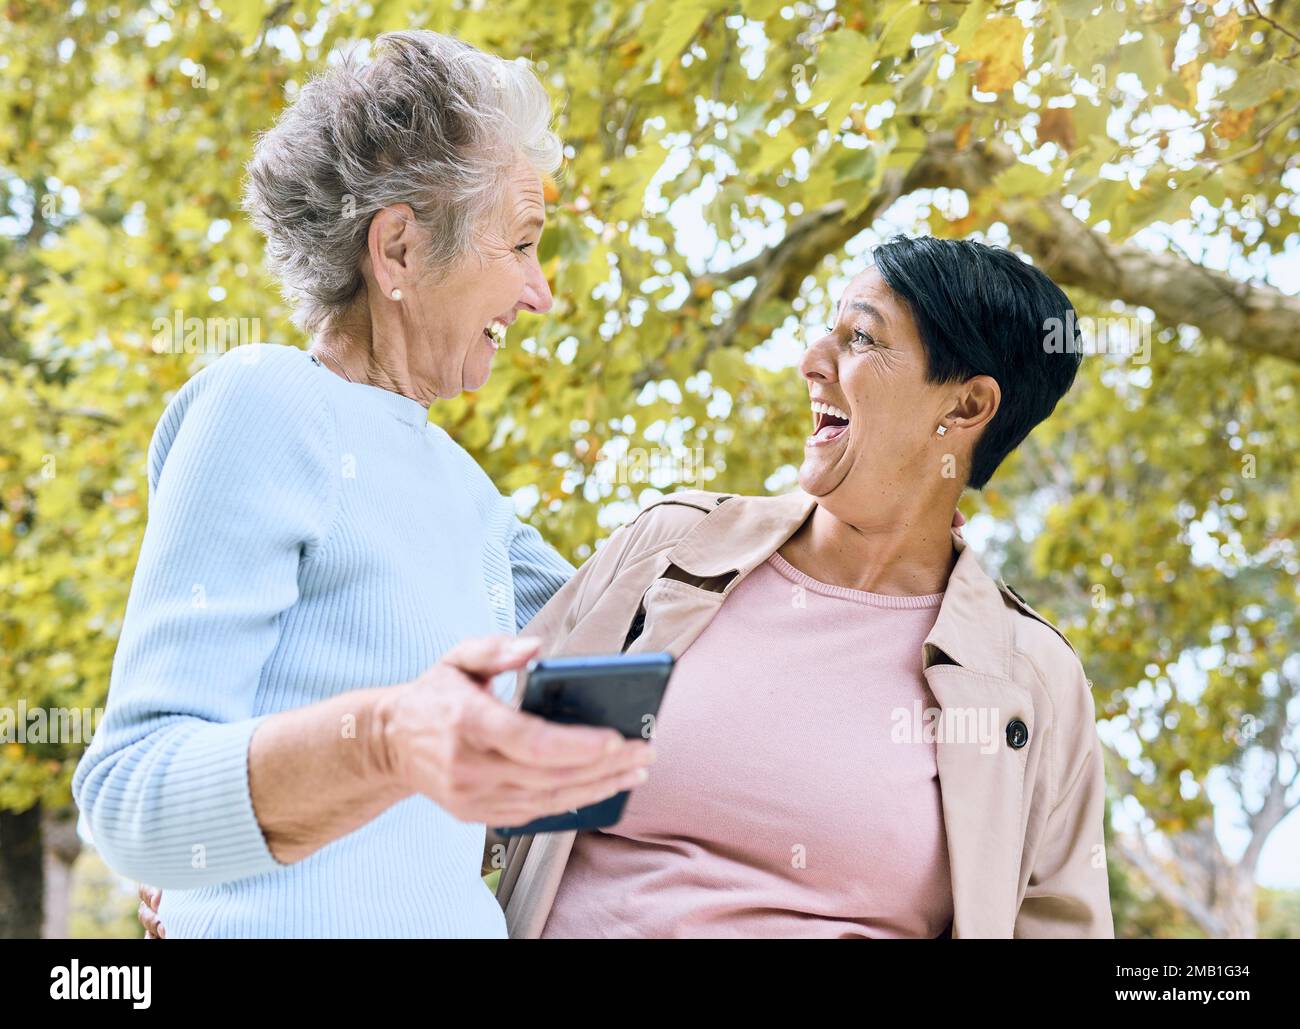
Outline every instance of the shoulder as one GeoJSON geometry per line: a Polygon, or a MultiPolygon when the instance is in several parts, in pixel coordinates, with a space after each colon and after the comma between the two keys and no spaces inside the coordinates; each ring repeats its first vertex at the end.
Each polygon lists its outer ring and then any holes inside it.
{"type": "Polygon", "coordinates": [[[623,576],[640,581],[656,563],[656,557],[677,544],[711,511],[735,495],[691,490],[670,494],[652,502],[612,532],[583,564],[579,574],[582,579],[602,583],[602,589],[623,576]]]}
{"type": "Polygon", "coordinates": [[[1071,642],[1058,627],[1028,604],[1018,591],[999,578],[997,584],[1011,621],[1013,653],[1018,661],[1026,663],[1049,696],[1054,709],[1059,713],[1072,712],[1091,723],[1095,721],[1095,710],[1091,693],[1091,686],[1079,655],[1071,642]]]}
{"type": "Polygon", "coordinates": [[[213,389],[229,385],[236,385],[255,390],[263,390],[290,383],[302,385],[319,381],[319,372],[306,351],[293,346],[261,343],[244,345],[232,348],[196,373],[185,388],[213,389]]]}
{"type": "Polygon", "coordinates": [[[435,421],[429,421],[424,430],[429,433],[435,442],[437,453],[444,457],[456,471],[458,477],[469,480],[476,486],[487,488],[498,496],[502,496],[491,478],[471,453],[454,437],[445,429],[435,421]]]}
{"type": "Polygon", "coordinates": [[[999,577],[996,583],[1004,603],[1011,613],[1014,630],[1014,643],[1017,649],[1025,649],[1063,659],[1068,657],[1077,660],[1077,652],[1064,633],[1059,628],[1031,606],[1020,593],[999,577]]]}
{"type": "Polygon", "coordinates": [[[164,415],[178,420],[195,409],[210,417],[237,417],[254,421],[290,421],[296,414],[309,417],[323,407],[325,399],[323,384],[307,353],[291,346],[271,344],[251,344],[231,349],[191,377],[174,397],[164,415]]]}
{"type": "Polygon", "coordinates": [[[229,453],[253,453],[268,457],[287,448],[315,458],[324,458],[332,445],[334,430],[323,381],[306,353],[298,348],[273,344],[253,344],[233,348],[192,376],[170,401],[158,423],[150,449],[150,473],[155,475],[182,431],[207,450],[221,449],[229,453]]]}
{"type": "Polygon", "coordinates": [[[677,542],[690,532],[708,514],[729,500],[737,499],[735,494],[710,492],[701,490],[686,490],[667,495],[653,502],[639,512],[627,526],[644,546],[651,547],[677,542]]]}

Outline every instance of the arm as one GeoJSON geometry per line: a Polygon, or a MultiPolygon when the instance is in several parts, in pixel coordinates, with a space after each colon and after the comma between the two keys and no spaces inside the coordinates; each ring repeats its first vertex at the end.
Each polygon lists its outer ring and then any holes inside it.
{"type": "Polygon", "coordinates": [[[515,518],[509,545],[509,550],[514,588],[517,629],[522,632],[537,614],[574,575],[574,567],[544,541],[537,529],[515,518]]]}
{"type": "MultiPolygon", "coordinates": [[[[575,626],[611,584],[622,567],[638,529],[637,520],[618,527],[595,551],[522,629],[530,638],[539,640],[541,656],[553,654],[570,634],[575,626]]],[[[522,698],[525,676],[521,671],[517,681],[516,700],[522,698]]]]}
{"type": "Polygon", "coordinates": [[[121,873],[163,886],[191,889],[279,868],[259,825],[249,787],[248,745],[265,717],[253,715],[262,666],[277,644],[279,617],[297,601],[298,562],[326,535],[336,484],[332,420],[323,399],[290,353],[259,347],[257,359],[232,351],[191,380],[168,407],[154,435],[149,454],[149,516],[113,667],[106,715],[74,776],[73,791],[104,860],[121,873]]]}
{"type": "Polygon", "coordinates": [[[393,698],[383,690],[357,690],[305,708],[257,717],[252,713],[263,666],[278,643],[280,616],[297,602],[299,564],[324,542],[336,502],[338,458],[331,412],[309,369],[291,352],[266,349],[256,357],[232,352],[189,382],[162,417],[150,448],[150,513],[114,664],[107,715],[75,776],[74,789],[98,849],[117,871],[165,887],[192,888],[274,870],[359,827],[408,793],[387,774],[376,727],[381,706],[393,698]]]}
{"type": "MultiPolygon", "coordinates": [[[[529,637],[538,640],[542,656],[555,653],[581,618],[613,581],[629,552],[637,530],[635,520],[618,528],[550,599],[525,627],[529,637]]],[[[509,904],[533,838],[515,836],[506,841],[486,841],[483,864],[484,875],[497,868],[502,870],[495,894],[503,908],[509,904]]],[[[527,678],[521,671],[516,683],[515,704],[521,703],[527,678]]]]}
{"type": "Polygon", "coordinates": [[[1096,729],[1095,708],[1090,688],[1079,661],[1070,654],[1072,671],[1067,697],[1058,704],[1060,734],[1055,741],[1057,796],[1033,860],[1033,866],[1014,930],[1014,938],[1078,937],[1114,939],[1104,839],[1105,782],[1101,745],[1096,729]]]}

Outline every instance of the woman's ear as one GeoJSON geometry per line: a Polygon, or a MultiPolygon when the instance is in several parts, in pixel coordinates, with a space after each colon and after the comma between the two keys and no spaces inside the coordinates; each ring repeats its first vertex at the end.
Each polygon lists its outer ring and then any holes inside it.
{"type": "Polygon", "coordinates": [[[381,209],[372,219],[368,232],[368,256],[375,279],[383,295],[390,296],[393,290],[408,284],[413,271],[412,267],[414,214],[408,204],[399,204],[381,209]]]}
{"type": "Polygon", "coordinates": [[[958,393],[944,420],[951,428],[982,429],[990,422],[999,408],[1001,396],[1000,387],[995,379],[987,375],[977,375],[962,383],[958,393]]]}

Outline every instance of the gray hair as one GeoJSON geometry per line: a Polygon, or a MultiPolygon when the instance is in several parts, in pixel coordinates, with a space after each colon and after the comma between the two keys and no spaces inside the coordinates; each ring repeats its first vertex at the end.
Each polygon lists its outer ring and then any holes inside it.
{"type": "Polygon", "coordinates": [[[353,51],[305,85],[274,126],[259,137],[247,169],[242,205],[266,239],[266,263],[294,308],[293,321],[306,332],[315,332],[346,311],[365,284],[360,269],[372,216],[389,205],[408,203],[431,238],[427,256],[431,273],[443,272],[472,249],[475,229],[501,204],[505,179],[521,154],[540,173],[553,174],[562,162],[562,145],[552,128],[550,98],[529,65],[488,54],[451,37],[422,29],[379,35],[372,60],[363,64],[353,51]]]}

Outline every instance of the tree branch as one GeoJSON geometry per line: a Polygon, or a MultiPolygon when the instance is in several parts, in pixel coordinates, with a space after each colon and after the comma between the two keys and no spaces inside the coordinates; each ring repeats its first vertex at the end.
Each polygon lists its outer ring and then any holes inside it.
{"type": "MultiPolygon", "coordinates": [[[[1148,307],[1166,324],[1190,324],[1238,349],[1300,363],[1300,298],[1266,285],[1245,283],[1221,271],[1197,265],[1170,253],[1154,252],[1130,243],[1116,243],[1072,214],[1055,197],[1008,201],[999,214],[1010,230],[1011,239],[1061,286],[1081,288],[1100,297],[1148,307]]],[[[972,197],[1017,160],[1006,145],[994,141],[958,151],[951,133],[939,133],[904,174],[896,168],[887,173],[879,193],[856,218],[844,220],[840,201],[798,217],[784,238],[755,257],[712,277],[731,284],[752,276],[758,279],[753,292],[708,338],[704,354],[731,343],[747,316],[771,296],[793,298],[802,282],[826,254],[838,251],[899,197],[920,188],[960,188],[972,197]]]]}
{"type": "Polygon", "coordinates": [[[1062,286],[1076,286],[1100,297],[1148,307],[1166,324],[1190,324],[1238,349],[1300,363],[1300,296],[1288,295],[1272,287],[1243,282],[1222,271],[1206,268],[1168,253],[1154,252],[1130,243],[1117,244],[1084,223],[1054,200],[1035,203],[1033,214],[1019,204],[1005,217],[1014,241],[1034,257],[1037,264],[1062,286]]]}

